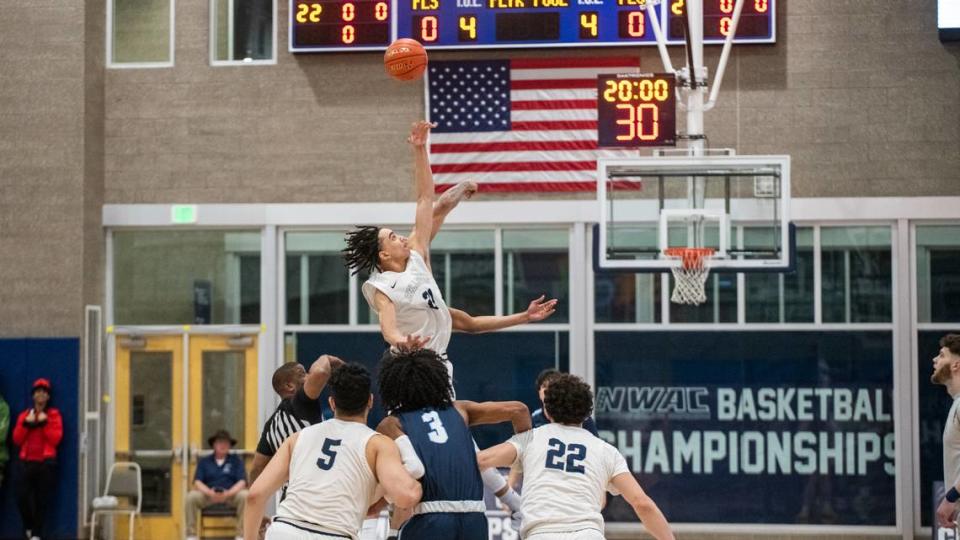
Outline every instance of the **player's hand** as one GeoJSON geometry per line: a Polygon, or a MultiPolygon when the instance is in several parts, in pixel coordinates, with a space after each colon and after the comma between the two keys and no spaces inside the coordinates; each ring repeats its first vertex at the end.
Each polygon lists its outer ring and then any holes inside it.
{"type": "Polygon", "coordinates": [[[472,198],[472,196],[478,192],[478,184],[473,181],[465,181],[461,183],[464,187],[463,198],[468,200],[472,198]]]}
{"type": "Polygon", "coordinates": [[[26,423],[27,422],[33,423],[36,419],[35,409],[31,408],[25,419],[26,423]]]}
{"type": "Polygon", "coordinates": [[[530,302],[530,303],[526,312],[528,322],[536,322],[544,320],[550,317],[555,312],[558,301],[557,299],[552,299],[545,302],[545,295],[542,296],[530,302]]]}
{"type": "Polygon", "coordinates": [[[36,419],[37,422],[42,422],[46,421],[48,417],[47,416],[45,412],[42,411],[37,414],[36,419]]]}
{"type": "Polygon", "coordinates": [[[955,518],[957,509],[955,503],[951,503],[944,499],[943,499],[938,507],[936,514],[938,524],[942,527],[946,527],[951,528],[956,526],[955,518]]]}
{"type": "Polygon", "coordinates": [[[427,141],[430,129],[437,125],[426,121],[419,121],[412,124],[410,135],[409,135],[407,140],[413,147],[423,147],[427,141]]]}
{"type": "Polygon", "coordinates": [[[430,338],[428,337],[420,337],[412,334],[407,336],[404,340],[397,343],[396,348],[401,352],[409,352],[421,349],[429,342],[430,338]]]}

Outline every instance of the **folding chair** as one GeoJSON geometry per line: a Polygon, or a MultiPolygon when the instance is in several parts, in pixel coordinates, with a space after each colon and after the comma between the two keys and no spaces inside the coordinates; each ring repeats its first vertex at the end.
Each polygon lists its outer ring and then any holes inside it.
{"type": "Polygon", "coordinates": [[[95,539],[98,515],[120,515],[127,514],[129,518],[129,539],[134,540],[134,519],[141,514],[142,494],[142,477],[140,464],[132,462],[118,462],[113,464],[108,475],[107,482],[103,497],[99,497],[94,500],[94,506],[91,517],[90,538],[95,539]],[[137,499],[135,505],[131,502],[133,498],[137,499]]]}

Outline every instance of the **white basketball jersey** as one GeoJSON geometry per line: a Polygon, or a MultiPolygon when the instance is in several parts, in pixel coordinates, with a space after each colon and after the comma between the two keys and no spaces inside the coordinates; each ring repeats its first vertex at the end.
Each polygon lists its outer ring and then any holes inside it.
{"type": "Polygon", "coordinates": [[[523,470],[522,499],[523,526],[520,535],[524,538],[531,534],[549,532],[562,533],[588,529],[605,530],[601,511],[605,491],[619,494],[610,482],[617,475],[629,472],[625,459],[614,447],[581,428],[556,424],[548,424],[517,435],[507,441],[517,448],[517,461],[523,470]]]}
{"type": "Polygon", "coordinates": [[[362,291],[371,309],[376,311],[374,297],[377,290],[381,291],[391,300],[395,307],[398,330],[404,335],[414,335],[431,338],[425,347],[445,357],[452,330],[452,321],[449,310],[444,301],[441,291],[423,258],[417,251],[411,250],[405,270],[401,272],[388,271],[384,272],[375,271],[363,285],[362,291]]]}
{"type": "Polygon", "coordinates": [[[960,394],[954,398],[953,403],[944,424],[943,439],[943,450],[944,483],[948,491],[951,486],[955,486],[960,478],[960,394]]]}
{"type": "Polygon", "coordinates": [[[377,482],[366,458],[367,441],[377,433],[363,424],[334,419],[302,429],[292,452],[286,498],[280,503],[276,516],[312,526],[321,531],[357,538],[364,518],[375,494],[377,482]]]}

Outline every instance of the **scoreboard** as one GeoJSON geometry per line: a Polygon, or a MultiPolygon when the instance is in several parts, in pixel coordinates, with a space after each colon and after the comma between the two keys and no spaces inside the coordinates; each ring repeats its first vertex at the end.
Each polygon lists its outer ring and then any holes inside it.
{"type": "Polygon", "coordinates": [[[637,147],[672,146],[676,144],[676,79],[674,74],[642,74],[638,75],[602,75],[598,77],[597,98],[598,128],[598,147],[637,147]]]}
{"type": "MultiPolygon", "coordinates": [[[[657,10],[657,19],[669,44],[683,44],[683,18],[685,0],[665,0],[646,6],[647,0],[290,0],[289,50],[293,52],[382,51],[397,38],[413,38],[429,49],[525,48],[656,45],[656,38],[647,9],[657,10]]],[[[745,0],[734,43],[775,43],[776,0],[745,0]]],[[[704,0],[704,43],[721,43],[729,33],[735,0],[704,0]]]]}

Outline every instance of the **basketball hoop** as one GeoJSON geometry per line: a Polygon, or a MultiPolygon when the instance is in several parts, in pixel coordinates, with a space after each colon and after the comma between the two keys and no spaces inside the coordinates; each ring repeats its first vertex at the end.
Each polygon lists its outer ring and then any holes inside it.
{"type": "Polygon", "coordinates": [[[682,260],[680,266],[670,267],[676,283],[670,300],[677,304],[698,305],[705,303],[707,299],[705,292],[705,283],[709,274],[709,268],[705,265],[704,260],[714,255],[715,249],[709,248],[672,247],[664,250],[664,255],[669,258],[682,260]]]}

